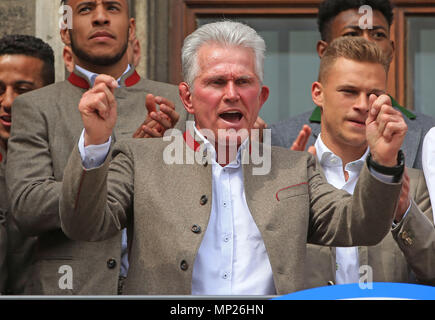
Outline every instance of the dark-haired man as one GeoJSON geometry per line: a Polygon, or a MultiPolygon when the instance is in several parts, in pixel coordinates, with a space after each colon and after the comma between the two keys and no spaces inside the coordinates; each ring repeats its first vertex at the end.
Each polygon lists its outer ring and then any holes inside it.
{"type": "MultiPolygon", "coordinates": [[[[376,43],[391,60],[394,52],[394,43],[390,38],[390,29],[393,19],[393,8],[389,0],[326,0],[319,6],[318,25],[321,36],[321,40],[317,43],[317,52],[321,58],[329,43],[340,36],[359,36],[376,43]],[[360,7],[365,5],[370,6],[373,14],[373,28],[361,29],[365,21],[366,10],[359,12],[360,7]]],[[[321,111],[318,107],[313,111],[307,112],[295,117],[271,125],[272,135],[272,144],[288,148],[292,147],[299,134],[306,140],[308,138],[308,146],[312,146],[320,132],[321,111]],[[312,130],[311,136],[307,129],[300,131],[304,124],[309,124],[312,130]]],[[[435,118],[413,111],[413,113],[401,106],[392,98],[393,106],[403,113],[408,127],[408,131],[402,148],[406,156],[407,166],[422,169],[422,141],[427,131],[435,125],[435,118]]]]}
{"type": "MultiPolygon", "coordinates": [[[[60,33],[64,44],[71,47],[75,69],[67,80],[17,99],[13,117],[17,125],[12,128],[9,152],[11,160],[8,164],[7,178],[14,215],[20,228],[28,234],[38,236],[38,243],[32,275],[26,290],[31,294],[78,294],[111,295],[122,292],[122,284],[127,274],[128,266],[126,235],[124,231],[101,243],[89,243],[69,240],[62,231],[59,219],[59,200],[64,168],[71,150],[80,138],[82,127],[78,105],[85,92],[95,92],[100,89],[93,84],[98,74],[105,74],[117,79],[118,87],[114,91],[118,104],[119,120],[112,137],[112,142],[131,137],[140,129],[148,130],[142,124],[148,124],[152,119],[160,123],[160,130],[151,130],[144,132],[152,136],[161,136],[164,130],[174,126],[181,114],[186,114],[179,102],[177,87],[140,78],[132,66],[128,65],[127,43],[135,37],[135,20],[129,16],[128,0],[67,0],[72,12],[72,29],[63,29],[60,33]],[[146,104],[154,111],[147,114],[146,104]],[[155,105],[161,106],[158,113],[155,105]]],[[[178,125],[183,126],[184,122],[181,118],[178,125]]]]}
{"type": "Polygon", "coordinates": [[[24,237],[19,231],[11,215],[7,194],[5,178],[6,155],[12,122],[12,104],[17,96],[50,84],[54,82],[54,55],[50,46],[39,39],[32,36],[22,35],[9,35],[0,39],[0,294],[19,294],[23,292],[25,281],[28,275],[32,252],[36,239],[32,237],[24,237]]]}

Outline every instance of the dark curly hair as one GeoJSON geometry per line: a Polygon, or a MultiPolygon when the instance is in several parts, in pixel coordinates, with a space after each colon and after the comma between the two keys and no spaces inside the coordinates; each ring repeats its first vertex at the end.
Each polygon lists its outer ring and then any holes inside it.
{"type": "Polygon", "coordinates": [[[33,36],[25,35],[7,35],[0,39],[0,56],[7,55],[23,55],[37,58],[43,61],[43,68],[41,76],[45,85],[51,84],[55,82],[54,59],[54,54],[52,48],[46,43],[40,39],[33,36]]]}
{"type": "Polygon", "coordinates": [[[366,5],[370,6],[374,11],[376,10],[381,12],[388,22],[389,26],[391,26],[393,19],[393,6],[389,0],[326,0],[320,5],[319,9],[317,22],[319,31],[321,35],[322,40],[329,42],[330,40],[330,25],[333,19],[339,14],[344,11],[352,9],[359,9],[361,6],[366,5]]]}

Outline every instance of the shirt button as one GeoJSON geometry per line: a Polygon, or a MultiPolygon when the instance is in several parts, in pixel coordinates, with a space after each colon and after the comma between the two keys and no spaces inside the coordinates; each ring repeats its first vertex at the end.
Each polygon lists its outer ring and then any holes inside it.
{"type": "Polygon", "coordinates": [[[112,258],[108,260],[107,263],[107,267],[110,269],[114,269],[116,267],[117,263],[115,259],[112,258]]]}
{"type": "Polygon", "coordinates": [[[223,279],[227,280],[229,277],[229,273],[225,272],[222,277],[223,279]]]}
{"type": "Polygon", "coordinates": [[[224,242],[226,242],[226,243],[230,241],[231,239],[231,235],[225,235],[224,238],[224,242]]]}
{"type": "Polygon", "coordinates": [[[188,263],[184,260],[182,260],[180,264],[180,269],[183,271],[187,271],[189,267],[188,263]]]}
{"type": "Polygon", "coordinates": [[[200,200],[200,205],[205,206],[203,205],[207,204],[208,200],[208,197],[205,195],[203,195],[200,200]]]}
{"type": "Polygon", "coordinates": [[[192,226],[191,230],[192,232],[197,234],[201,233],[201,227],[195,224],[195,225],[192,226]]]}

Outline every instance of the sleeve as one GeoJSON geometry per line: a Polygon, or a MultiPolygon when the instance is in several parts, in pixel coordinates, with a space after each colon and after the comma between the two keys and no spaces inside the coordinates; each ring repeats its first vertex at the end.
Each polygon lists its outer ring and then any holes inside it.
{"type": "Polygon", "coordinates": [[[328,183],[318,168],[319,164],[312,160],[309,165],[310,220],[308,234],[308,243],[338,247],[359,246],[370,246],[379,243],[391,229],[393,219],[401,188],[401,183],[387,183],[380,180],[371,174],[365,163],[352,196],[345,191],[336,189],[328,183]]]}
{"type": "Polygon", "coordinates": [[[88,170],[83,168],[77,145],[73,150],[65,170],[60,202],[60,217],[62,229],[67,236],[73,240],[94,241],[101,241],[111,237],[127,226],[127,220],[132,211],[133,187],[133,166],[132,155],[127,146],[119,146],[114,148],[113,159],[107,157],[103,164],[96,168],[88,170]]]}
{"type": "Polygon", "coordinates": [[[428,285],[435,285],[435,230],[433,222],[433,215],[428,192],[423,174],[420,170],[414,199],[411,202],[411,207],[407,215],[392,231],[393,237],[401,250],[406,260],[419,282],[428,285]]]}
{"type": "Polygon", "coordinates": [[[425,136],[422,149],[423,149],[422,154],[422,161],[424,174],[426,179],[427,187],[429,191],[431,203],[435,203],[435,126],[425,136]]]}
{"type": "Polygon", "coordinates": [[[8,191],[10,199],[11,210],[20,229],[27,236],[37,236],[48,231],[60,229],[59,216],[59,199],[61,183],[54,178],[52,155],[48,140],[48,120],[43,111],[43,107],[39,105],[25,94],[16,98],[12,108],[13,125],[8,143],[8,159],[6,167],[6,178],[8,191]]]}
{"type": "Polygon", "coordinates": [[[100,145],[94,145],[84,146],[84,136],[85,130],[83,129],[82,133],[79,140],[78,146],[80,154],[84,168],[88,169],[92,169],[101,166],[104,162],[106,158],[109,153],[112,140],[110,136],[108,142],[100,145]]]}

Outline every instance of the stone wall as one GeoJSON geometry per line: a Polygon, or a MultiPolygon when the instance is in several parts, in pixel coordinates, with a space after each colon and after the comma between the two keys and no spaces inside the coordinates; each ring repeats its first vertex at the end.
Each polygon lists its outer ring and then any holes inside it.
{"type": "Polygon", "coordinates": [[[0,0],[0,37],[8,34],[17,33],[31,35],[35,35],[35,0],[0,0]]]}

